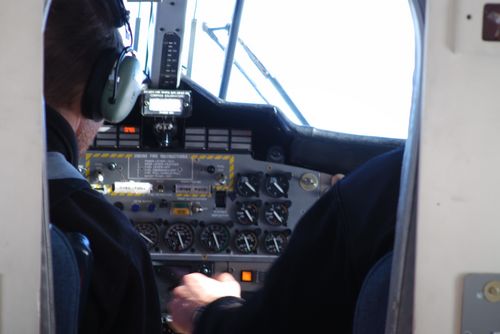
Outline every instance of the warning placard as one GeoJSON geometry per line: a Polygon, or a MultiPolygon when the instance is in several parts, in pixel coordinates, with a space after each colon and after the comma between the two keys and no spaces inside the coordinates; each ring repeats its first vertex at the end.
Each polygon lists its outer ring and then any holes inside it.
{"type": "Polygon", "coordinates": [[[191,159],[186,155],[178,154],[180,155],[168,154],[150,154],[145,157],[136,157],[130,160],[131,165],[129,170],[131,174],[129,178],[148,179],[164,179],[187,180],[193,180],[193,164],[191,159]]]}

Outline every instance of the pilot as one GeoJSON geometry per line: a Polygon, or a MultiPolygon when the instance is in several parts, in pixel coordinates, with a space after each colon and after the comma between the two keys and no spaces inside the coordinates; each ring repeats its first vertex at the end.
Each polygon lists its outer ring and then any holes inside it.
{"type": "Polygon", "coordinates": [[[167,306],[171,317],[173,327],[180,333],[211,334],[248,333],[352,333],[353,319],[357,298],[364,279],[371,267],[383,256],[392,250],[400,182],[400,174],[403,148],[399,148],[372,159],[335,184],[303,217],[295,228],[286,250],[276,261],[267,274],[263,287],[246,301],[240,298],[240,287],[236,280],[228,273],[211,278],[198,274],[184,275],[182,284],[173,290],[173,297],[167,306]]]}
{"type": "MultiPolygon", "coordinates": [[[[44,94],[46,103],[47,157],[49,186],[50,221],[65,232],[81,232],[88,237],[93,254],[93,264],[87,301],[80,324],[80,333],[126,333],[143,334],[161,333],[159,300],[149,253],[140,237],[122,212],[112,205],[99,193],[93,190],[77,169],[78,157],[85,152],[103,121],[96,121],[94,105],[101,96],[89,94],[89,86],[99,70],[98,61],[105,54],[121,54],[124,49],[117,27],[125,22],[126,13],[121,0],[52,0],[44,36],[44,94]]],[[[102,87],[109,74],[104,72],[104,79],[96,85],[102,87]]],[[[111,61],[111,65],[117,64],[117,57],[111,61]]]]}

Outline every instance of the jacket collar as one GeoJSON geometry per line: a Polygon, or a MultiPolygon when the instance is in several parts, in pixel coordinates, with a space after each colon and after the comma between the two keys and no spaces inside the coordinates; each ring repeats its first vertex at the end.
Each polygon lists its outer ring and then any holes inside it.
{"type": "Polygon", "coordinates": [[[76,167],[78,166],[78,148],[75,134],[69,123],[59,113],[49,106],[46,106],[46,124],[47,146],[47,152],[60,152],[66,159],[66,160],[76,167]]]}

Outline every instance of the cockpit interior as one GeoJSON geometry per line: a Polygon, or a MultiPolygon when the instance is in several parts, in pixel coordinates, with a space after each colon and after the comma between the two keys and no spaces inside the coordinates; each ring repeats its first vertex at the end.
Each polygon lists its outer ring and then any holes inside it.
{"type": "MultiPolygon", "coordinates": [[[[480,231],[496,230],[490,223],[479,228],[486,251],[475,246],[461,257],[470,269],[463,268],[450,255],[461,247],[446,248],[442,240],[447,235],[458,244],[472,234],[465,223],[452,226],[451,212],[473,219],[491,211],[467,204],[471,197],[458,194],[463,175],[485,186],[480,190],[494,198],[491,183],[467,172],[466,164],[489,171],[495,167],[493,126],[499,120],[492,111],[496,108],[494,88],[498,77],[494,59],[500,52],[495,43],[500,41],[500,4],[465,0],[440,0],[432,6],[424,0],[348,3],[245,0],[127,0],[128,23],[119,31],[124,44],[140,63],[140,93],[131,112],[118,122],[104,122],[87,152],[78,159],[78,170],[90,185],[128,218],[150,254],[160,301],[163,333],[172,333],[167,305],[173,290],[186,274],[197,272],[209,276],[225,272],[231,273],[241,285],[243,298],[249,298],[262,287],[269,269],[286,249],[299,221],[334,184],[374,157],[404,146],[394,251],[384,274],[383,295],[388,306],[377,314],[377,334],[424,332],[428,328],[416,319],[427,312],[424,306],[436,293],[421,294],[419,289],[432,289],[432,269],[454,265],[455,274],[478,273],[464,281],[454,276],[444,297],[459,316],[435,327],[465,334],[500,332],[500,325],[487,316],[500,302],[497,269],[482,256],[496,243],[480,231]],[[474,118],[463,110],[488,109],[474,118]],[[483,310],[484,316],[470,317],[472,310],[483,310]],[[416,220],[426,218],[435,223],[431,228],[424,222],[416,220]],[[434,255],[439,244],[448,251],[434,255]],[[485,155],[494,160],[480,163],[485,155]],[[421,243],[436,242],[426,248],[421,243]]],[[[59,333],[53,329],[51,278],[47,217],[44,211],[41,270],[40,332],[59,333]]],[[[5,291],[0,265],[0,296],[5,291]]],[[[115,75],[113,89],[121,84],[115,75]]],[[[40,202],[47,200],[43,189],[40,202]]]]}

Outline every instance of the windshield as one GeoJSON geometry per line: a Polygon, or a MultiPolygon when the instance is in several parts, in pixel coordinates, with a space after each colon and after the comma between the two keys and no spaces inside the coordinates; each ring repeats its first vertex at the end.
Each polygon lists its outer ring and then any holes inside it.
{"type": "MultiPolygon", "coordinates": [[[[229,101],[272,104],[276,106],[294,123],[337,132],[406,139],[411,102],[412,80],[414,65],[414,38],[413,23],[408,2],[404,0],[393,0],[374,2],[369,0],[351,1],[333,1],[313,0],[306,2],[279,0],[272,1],[254,0],[244,2],[233,66],[225,99],[229,101]]],[[[224,68],[224,62],[235,5],[235,0],[197,0],[189,3],[186,27],[195,27],[194,31],[186,31],[183,64],[187,75],[214,94],[219,96],[224,68]]]]}

